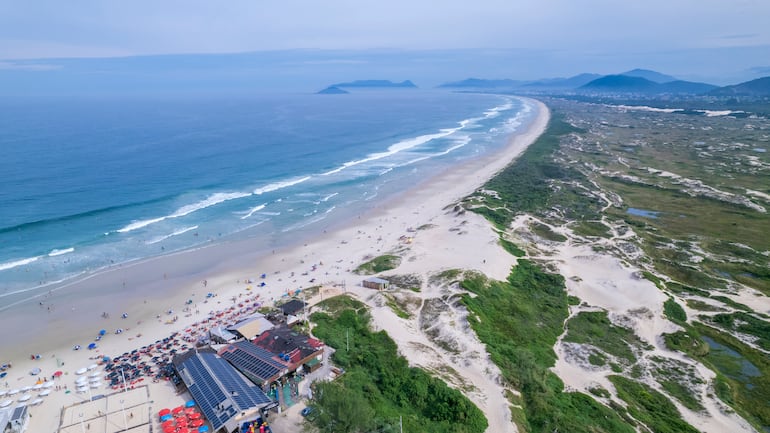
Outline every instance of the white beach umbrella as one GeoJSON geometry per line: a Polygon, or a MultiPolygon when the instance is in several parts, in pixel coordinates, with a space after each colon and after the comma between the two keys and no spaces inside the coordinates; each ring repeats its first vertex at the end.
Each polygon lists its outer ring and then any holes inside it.
{"type": "Polygon", "coordinates": [[[15,394],[19,393],[19,389],[12,389],[8,391],[8,396],[11,396],[15,394]]]}
{"type": "Polygon", "coordinates": [[[39,390],[43,388],[43,384],[41,383],[37,384],[32,387],[32,390],[39,390]]]}
{"type": "Polygon", "coordinates": [[[26,386],[22,388],[21,387],[21,392],[26,392],[32,389],[32,386],[26,386]]]}
{"type": "Polygon", "coordinates": [[[0,397],[2,397],[6,395],[7,394],[7,390],[0,390],[0,397]]]}
{"type": "Polygon", "coordinates": [[[86,373],[87,372],[87,368],[84,367],[79,369],[75,372],[77,375],[81,375],[86,373]]]}
{"type": "Polygon", "coordinates": [[[93,389],[96,389],[100,387],[102,385],[99,383],[91,383],[90,387],[93,389]]]}
{"type": "Polygon", "coordinates": [[[49,390],[51,389],[46,389],[44,390],[38,394],[39,396],[43,397],[49,395],[51,391],[49,390]]]}
{"type": "Polygon", "coordinates": [[[34,406],[39,404],[43,402],[43,399],[39,398],[37,398],[31,402],[30,405],[34,406]]]}
{"type": "Polygon", "coordinates": [[[97,377],[101,376],[101,373],[95,371],[90,374],[90,377],[97,377]]]}
{"type": "Polygon", "coordinates": [[[55,382],[53,381],[48,381],[43,384],[43,386],[46,388],[52,388],[55,384],[55,382]]]}
{"type": "Polygon", "coordinates": [[[18,401],[20,402],[24,402],[29,400],[32,396],[29,394],[25,394],[19,398],[18,401]]]}
{"type": "Polygon", "coordinates": [[[97,368],[99,366],[96,364],[92,364],[87,367],[87,370],[93,370],[97,368]]]}
{"type": "Polygon", "coordinates": [[[1,403],[0,404],[0,408],[4,408],[8,406],[12,403],[13,403],[13,400],[9,400],[11,399],[7,400],[6,400],[1,403]]]}

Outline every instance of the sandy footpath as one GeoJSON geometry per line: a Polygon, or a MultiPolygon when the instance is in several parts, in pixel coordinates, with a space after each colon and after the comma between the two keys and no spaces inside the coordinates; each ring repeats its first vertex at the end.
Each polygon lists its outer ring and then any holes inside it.
{"type": "MultiPolygon", "coordinates": [[[[474,159],[426,181],[401,195],[362,213],[341,228],[332,227],[319,238],[297,246],[265,253],[247,242],[225,243],[187,253],[174,254],[108,271],[2,313],[0,318],[5,334],[0,340],[2,362],[13,362],[8,375],[0,380],[0,390],[21,389],[51,376],[56,370],[64,372],[41,404],[31,407],[30,432],[54,432],[58,427],[61,408],[88,399],[87,395],[64,392],[63,386],[73,389],[77,370],[98,362],[102,356],[115,356],[165,338],[175,331],[181,331],[219,311],[257,297],[259,301],[269,303],[299,289],[320,284],[353,287],[360,284],[362,278],[349,272],[366,259],[404,247],[403,236],[414,237],[411,261],[404,264],[404,269],[420,270],[425,274],[451,268],[475,269],[493,278],[503,279],[509,272],[514,259],[499,247],[490,226],[476,215],[460,218],[448,215],[446,207],[472,192],[517,156],[543,132],[549,117],[548,109],[538,101],[526,99],[526,103],[539,113],[527,129],[513,136],[503,149],[474,159]],[[102,328],[107,332],[94,350],[85,349],[102,328]],[[412,229],[431,223],[433,228],[417,235],[412,229]],[[38,376],[29,374],[34,367],[42,370],[38,376]]],[[[510,423],[502,388],[497,384],[493,373],[484,372],[472,399],[480,406],[490,420],[489,432],[516,431],[510,423]]],[[[181,404],[189,397],[175,394],[165,382],[150,383],[151,411],[181,404]]],[[[413,363],[424,354],[410,350],[408,328],[402,328],[395,337],[403,354],[413,363]]],[[[10,399],[18,400],[24,391],[10,397],[2,395],[0,402],[10,399]]],[[[113,392],[103,387],[92,391],[94,395],[113,392]]],[[[385,322],[393,319],[385,314],[375,314],[385,322]]],[[[376,327],[397,330],[384,323],[375,323],[376,327]]],[[[30,390],[34,400],[40,390],[30,390]]]]}

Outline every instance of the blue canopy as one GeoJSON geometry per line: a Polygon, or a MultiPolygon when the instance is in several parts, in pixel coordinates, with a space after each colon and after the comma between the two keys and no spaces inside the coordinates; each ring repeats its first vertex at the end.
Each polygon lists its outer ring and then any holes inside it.
{"type": "Polygon", "coordinates": [[[91,343],[88,345],[88,349],[95,349],[97,346],[97,344],[95,343],[91,343]]]}
{"type": "Polygon", "coordinates": [[[104,336],[106,334],[106,330],[103,329],[99,331],[99,335],[102,336],[104,336]]]}
{"type": "Polygon", "coordinates": [[[174,417],[170,414],[167,414],[160,417],[160,421],[165,421],[173,418],[174,417]]]}
{"type": "Polygon", "coordinates": [[[190,400],[185,403],[185,406],[189,408],[189,407],[193,407],[195,406],[195,402],[194,400],[190,400]]]}
{"type": "Polygon", "coordinates": [[[198,432],[201,433],[207,432],[209,429],[209,427],[205,425],[198,427],[198,432]]]}

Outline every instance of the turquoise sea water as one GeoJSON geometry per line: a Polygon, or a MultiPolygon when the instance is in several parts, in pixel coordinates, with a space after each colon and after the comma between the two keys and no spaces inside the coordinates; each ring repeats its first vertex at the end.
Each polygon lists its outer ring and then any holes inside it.
{"type": "Polygon", "coordinates": [[[507,136],[528,124],[535,111],[515,97],[416,91],[388,91],[335,95],[277,94],[236,98],[197,97],[156,100],[148,99],[101,99],[0,102],[0,252],[0,298],[27,293],[32,296],[56,283],[114,265],[194,247],[235,236],[259,237],[267,250],[301,234],[304,227],[330,222],[361,205],[396,193],[426,176],[503,145],[507,136]]]}

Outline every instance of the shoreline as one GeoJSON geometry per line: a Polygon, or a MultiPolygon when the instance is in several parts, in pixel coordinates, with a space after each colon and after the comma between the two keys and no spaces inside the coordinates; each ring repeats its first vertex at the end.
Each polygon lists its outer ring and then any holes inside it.
{"type": "MultiPolygon", "coordinates": [[[[33,301],[20,305],[0,320],[9,329],[20,330],[2,341],[3,353],[13,365],[5,379],[17,388],[30,384],[36,378],[28,373],[35,366],[50,376],[56,369],[72,372],[93,362],[94,357],[113,356],[153,342],[208,317],[209,312],[228,308],[245,297],[258,296],[261,302],[270,303],[296,290],[319,284],[357,286],[362,278],[350,272],[368,257],[384,254],[402,245],[400,238],[421,225],[437,223],[438,228],[429,231],[436,242],[447,241],[446,253],[426,250],[417,263],[428,264],[431,271],[459,267],[478,270],[491,278],[505,279],[516,258],[495,253],[501,250],[490,224],[475,224],[485,237],[459,236],[447,230],[446,207],[471,193],[509,164],[543,133],[549,119],[549,110],[539,101],[522,97],[537,113],[527,125],[510,136],[503,147],[437,174],[401,194],[372,204],[355,217],[354,211],[346,221],[331,222],[326,230],[321,227],[306,240],[269,252],[249,244],[249,239],[233,242],[224,242],[190,251],[165,255],[91,276],[44,297],[42,306],[33,301]],[[108,333],[92,352],[84,348],[104,328],[108,333]],[[102,287],[124,288],[126,294],[118,298],[113,290],[105,293],[102,287]],[[264,288],[246,282],[250,280],[267,283],[264,288]],[[74,343],[84,346],[79,352],[71,350],[74,343]],[[51,312],[46,311],[48,301],[56,305],[51,312]],[[460,249],[449,237],[462,240],[460,249]],[[40,359],[32,360],[29,356],[40,353],[40,359]],[[108,312],[109,318],[100,318],[101,312],[108,312]],[[117,328],[125,330],[115,336],[117,328]],[[182,311],[188,304],[191,311],[182,311]],[[129,318],[120,318],[125,311],[129,318]],[[473,255],[461,254],[473,250],[473,255]],[[469,248],[462,243],[473,243],[469,248]]],[[[54,401],[48,401],[33,409],[35,425],[43,411],[54,418],[54,401]]],[[[56,413],[71,398],[61,394],[56,413]]]]}

